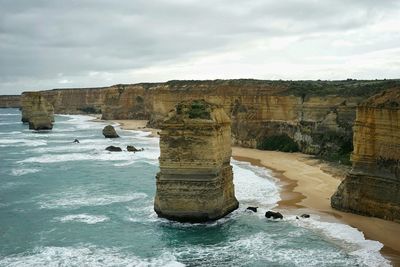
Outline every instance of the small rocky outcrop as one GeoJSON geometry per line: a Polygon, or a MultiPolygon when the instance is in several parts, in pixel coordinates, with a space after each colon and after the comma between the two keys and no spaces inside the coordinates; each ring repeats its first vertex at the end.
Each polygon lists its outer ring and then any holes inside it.
{"type": "Polygon", "coordinates": [[[283,215],[280,212],[268,211],[265,213],[265,217],[267,218],[278,219],[283,219],[283,215]]]}
{"type": "Polygon", "coordinates": [[[339,210],[391,220],[400,222],[400,89],[393,89],[371,97],[357,108],[357,115],[354,128],[354,150],[352,154],[352,169],[347,176],[342,182],[331,199],[331,203],[332,207],[339,210]]]}
{"type": "Polygon", "coordinates": [[[308,214],[303,214],[299,216],[302,218],[310,218],[310,215],[308,214]]]}
{"type": "Polygon", "coordinates": [[[22,122],[26,122],[29,123],[29,129],[38,130],[48,130],[52,129],[54,120],[54,110],[52,105],[42,96],[40,92],[28,92],[23,94],[21,99],[22,111],[22,122]]]}
{"type": "Polygon", "coordinates": [[[108,146],[105,150],[113,152],[120,152],[123,150],[119,147],[113,146],[108,146]]]}
{"type": "Polygon", "coordinates": [[[258,207],[247,207],[246,210],[254,212],[257,212],[258,207]]]}
{"type": "Polygon", "coordinates": [[[128,145],[127,147],[127,151],[130,152],[137,152],[145,150],[143,148],[139,149],[138,149],[135,147],[131,145],[128,145]]]}
{"type": "Polygon", "coordinates": [[[112,125],[108,125],[103,128],[102,132],[105,138],[118,138],[119,136],[116,131],[114,127],[112,125]]]}
{"type": "Polygon", "coordinates": [[[161,127],[160,140],[160,147],[161,153],[159,158],[160,168],[156,183],[157,189],[154,204],[155,211],[161,217],[184,222],[203,222],[218,219],[238,208],[238,202],[235,198],[232,169],[230,164],[231,152],[231,142],[230,119],[220,106],[210,104],[202,100],[195,100],[177,104],[164,121],[161,127]]]}

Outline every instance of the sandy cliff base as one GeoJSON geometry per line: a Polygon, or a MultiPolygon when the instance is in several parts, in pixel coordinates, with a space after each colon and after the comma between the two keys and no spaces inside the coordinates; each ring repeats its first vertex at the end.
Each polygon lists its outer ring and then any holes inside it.
{"type": "Polygon", "coordinates": [[[282,200],[278,203],[280,208],[285,209],[293,209],[300,208],[311,209],[310,214],[314,211],[322,214],[325,220],[338,220],[358,229],[363,232],[368,239],[378,240],[386,246],[382,249],[383,254],[391,260],[395,266],[400,266],[400,224],[376,218],[368,217],[342,212],[335,210],[330,207],[330,197],[335,191],[340,182],[340,178],[332,175],[322,170],[328,168],[310,156],[299,153],[287,153],[272,151],[263,151],[259,150],[233,147],[233,155],[237,160],[248,161],[255,165],[264,166],[274,171],[276,177],[280,179],[283,185],[281,195],[282,200]]]}

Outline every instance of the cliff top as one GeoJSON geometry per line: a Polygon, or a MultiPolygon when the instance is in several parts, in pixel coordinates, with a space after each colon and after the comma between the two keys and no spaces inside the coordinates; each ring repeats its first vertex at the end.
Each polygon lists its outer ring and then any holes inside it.
{"type": "Polygon", "coordinates": [[[118,84],[107,87],[79,88],[69,88],[48,90],[43,92],[52,92],[62,90],[102,90],[115,89],[122,90],[134,87],[141,87],[146,90],[156,90],[161,88],[176,91],[205,90],[232,88],[241,88],[249,90],[256,90],[283,95],[292,95],[304,97],[309,96],[322,96],[329,95],[352,96],[370,96],[378,93],[384,90],[392,88],[400,88],[400,79],[382,80],[358,80],[352,79],[332,81],[314,80],[306,80],[296,81],[243,79],[222,80],[218,79],[216,80],[173,80],[161,83],[118,84]]]}
{"type": "Polygon", "coordinates": [[[222,107],[214,104],[209,103],[201,99],[198,100],[186,101],[181,102],[176,105],[174,110],[171,110],[168,116],[164,121],[164,125],[171,123],[174,124],[178,123],[179,124],[183,123],[186,124],[196,120],[196,124],[213,123],[229,123],[230,121],[229,117],[227,116],[222,107]]]}
{"type": "Polygon", "coordinates": [[[400,109],[400,88],[395,88],[393,89],[384,91],[379,94],[373,96],[369,98],[361,104],[361,106],[365,106],[379,108],[396,109],[400,109]]]}

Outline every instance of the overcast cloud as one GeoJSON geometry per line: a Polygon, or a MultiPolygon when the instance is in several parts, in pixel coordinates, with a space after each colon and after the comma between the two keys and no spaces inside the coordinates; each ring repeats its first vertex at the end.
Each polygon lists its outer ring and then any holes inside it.
{"type": "Polygon", "coordinates": [[[0,94],[17,94],[27,90],[38,90],[65,87],[105,86],[120,83],[152,82],[176,79],[210,79],[247,78],[270,79],[338,79],[355,78],[359,79],[400,78],[400,0],[254,0],[250,1],[236,0],[155,0],[117,0],[113,1],[97,0],[0,0],[0,94]]]}

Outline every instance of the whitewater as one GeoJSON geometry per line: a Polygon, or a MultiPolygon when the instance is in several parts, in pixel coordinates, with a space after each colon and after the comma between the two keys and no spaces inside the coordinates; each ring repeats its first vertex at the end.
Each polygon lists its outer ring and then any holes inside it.
{"type": "Polygon", "coordinates": [[[105,139],[100,132],[106,123],[92,121],[94,117],[79,115],[57,115],[53,131],[34,132],[20,122],[20,112],[16,109],[2,109],[0,116],[0,266],[390,266],[389,262],[380,254],[381,243],[367,239],[356,229],[344,224],[323,221],[317,216],[312,215],[310,219],[297,220],[295,215],[288,212],[282,221],[271,221],[264,218],[265,211],[275,208],[279,199],[280,185],[270,170],[250,165],[249,163],[232,160],[236,196],[240,203],[240,208],[228,216],[213,223],[195,224],[178,223],[158,218],[153,209],[153,200],[155,192],[155,177],[158,170],[159,143],[158,138],[150,137],[147,132],[122,130],[114,124],[121,138],[115,139],[105,139]],[[141,152],[135,153],[125,151],[128,144],[145,149],[141,152]],[[104,149],[109,145],[120,146],[124,152],[109,152],[104,149]],[[259,213],[245,212],[246,206],[259,206],[259,213]],[[74,139],[79,139],[79,144],[72,143],[74,139]]]}

